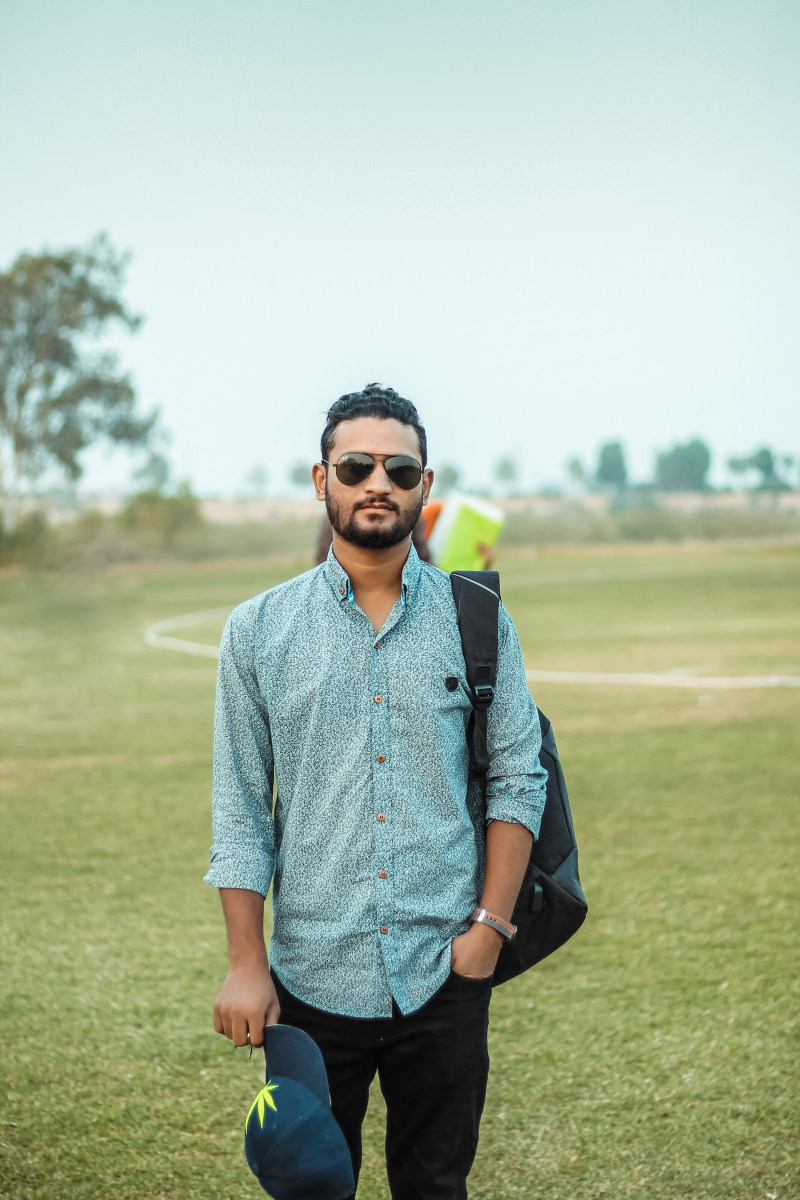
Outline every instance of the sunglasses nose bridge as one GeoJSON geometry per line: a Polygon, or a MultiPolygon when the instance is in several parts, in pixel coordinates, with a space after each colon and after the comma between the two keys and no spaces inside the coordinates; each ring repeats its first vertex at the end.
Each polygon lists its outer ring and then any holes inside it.
{"type": "Polygon", "coordinates": [[[393,484],[387,473],[385,460],[376,460],[369,475],[365,481],[365,485],[369,491],[374,491],[387,492],[392,489],[393,484]]]}

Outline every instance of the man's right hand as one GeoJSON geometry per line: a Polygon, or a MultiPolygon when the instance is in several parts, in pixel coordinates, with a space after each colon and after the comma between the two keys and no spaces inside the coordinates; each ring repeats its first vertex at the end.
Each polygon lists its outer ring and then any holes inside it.
{"type": "Polygon", "coordinates": [[[265,1026],[278,1023],[280,1015],[280,1006],[274,985],[266,964],[232,966],[214,1002],[214,1027],[217,1032],[232,1040],[235,1046],[251,1045],[257,1047],[263,1045],[263,1031],[265,1026]]]}

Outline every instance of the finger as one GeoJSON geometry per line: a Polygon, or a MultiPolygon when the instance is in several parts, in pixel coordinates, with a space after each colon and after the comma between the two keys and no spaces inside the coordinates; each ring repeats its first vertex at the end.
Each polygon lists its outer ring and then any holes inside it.
{"type": "Polygon", "coordinates": [[[245,1017],[236,1017],[233,1021],[230,1035],[236,1048],[247,1045],[248,1026],[245,1017]]]}
{"type": "Polygon", "coordinates": [[[268,1003],[264,1019],[264,1024],[268,1026],[279,1023],[281,1011],[280,1004],[277,995],[268,1003]]]}
{"type": "Polygon", "coordinates": [[[213,1024],[216,1032],[223,1035],[225,1034],[224,1023],[221,1014],[215,1005],[213,1012],[213,1024]]]}
{"type": "Polygon", "coordinates": [[[254,1048],[259,1048],[263,1046],[264,1038],[264,1024],[263,1020],[259,1026],[258,1020],[249,1025],[249,1029],[250,1045],[254,1048]]]}

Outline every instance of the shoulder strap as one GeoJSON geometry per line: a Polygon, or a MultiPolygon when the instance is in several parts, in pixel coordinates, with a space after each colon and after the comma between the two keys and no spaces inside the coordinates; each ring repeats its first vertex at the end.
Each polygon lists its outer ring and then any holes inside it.
{"type": "Polygon", "coordinates": [[[498,615],[500,596],[499,574],[495,571],[454,571],[450,576],[466,669],[467,684],[473,708],[467,735],[473,749],[473,777],[480,779],[485,796],[486,778],[489,767],[487,743],[487,710],[494,697],[498,654],[498,615]]]}

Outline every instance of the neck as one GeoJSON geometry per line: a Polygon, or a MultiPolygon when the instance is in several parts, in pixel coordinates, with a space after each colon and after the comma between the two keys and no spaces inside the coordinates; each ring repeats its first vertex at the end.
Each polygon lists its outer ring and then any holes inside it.
{"type": "Polygon", "coordinates": [[[377,549],[357,546],[345,540],[334,529],[333,536],[333,548],[335,557],[348,575],[357,598],[359,591],[391,590],[399,596],[403,568],[407,559],[411,542],[410,535],[393,546],[377,549]]]}

